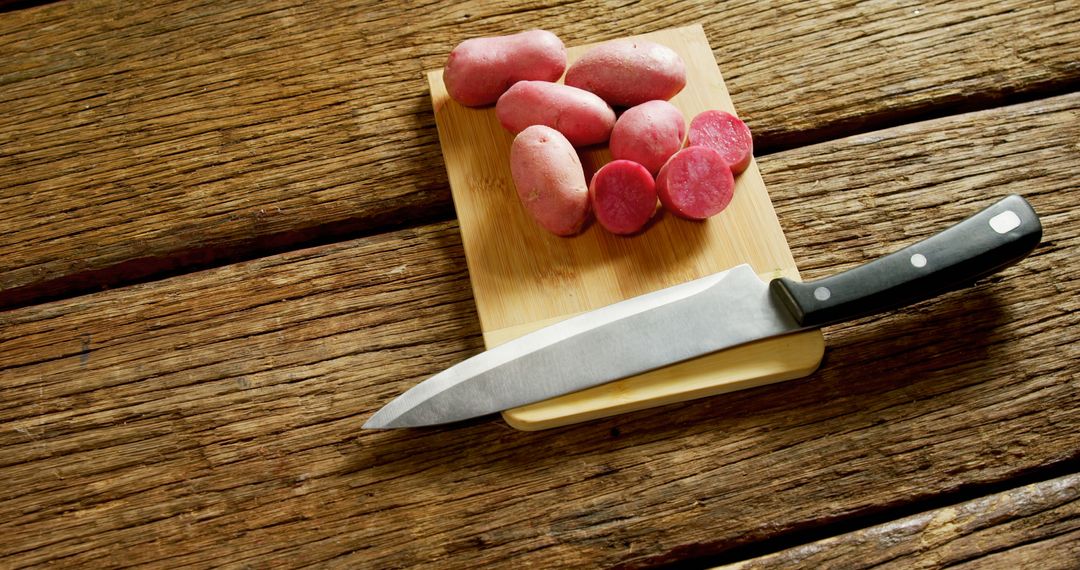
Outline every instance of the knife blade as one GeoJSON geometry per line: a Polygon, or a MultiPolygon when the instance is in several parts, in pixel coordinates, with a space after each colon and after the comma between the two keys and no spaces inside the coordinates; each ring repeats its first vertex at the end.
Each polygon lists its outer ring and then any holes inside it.
{"type": "Polygon", "coordinates": [[[1010,195],[967,219],[923,241],[844,272],[813,281],[800,282],[780,277],[765,284],[747,264],[584,313],[515,339],[463,361],[414,386],[384,406],[362,426],[367,429],[417,427],[451,423],[537,402],[745,343],[832,324],[894,309],[970,284],[1026,257],[1038,244],[1043,233],[1039,218],[1028,202],[1019,195],[1010,195]]]}

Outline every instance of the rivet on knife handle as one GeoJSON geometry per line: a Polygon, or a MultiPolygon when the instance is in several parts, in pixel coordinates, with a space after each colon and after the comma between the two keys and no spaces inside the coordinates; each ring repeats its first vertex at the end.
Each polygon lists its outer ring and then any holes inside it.
{"type": "Polygon", "coordinates": [[[1026,200],[1019,195],[1010,195],[971,217],[923,241],[848,271],[814,281],[800,283],[786,278],[775,279],[770,284],[771,291],[790,311],[801,326],[818,327],[893,309],[926,299],[943,292],[972,284],[976,280],[1011,265],[1028,255],[1040,242],[1042,229],[1038,216],[1026,200]]]}

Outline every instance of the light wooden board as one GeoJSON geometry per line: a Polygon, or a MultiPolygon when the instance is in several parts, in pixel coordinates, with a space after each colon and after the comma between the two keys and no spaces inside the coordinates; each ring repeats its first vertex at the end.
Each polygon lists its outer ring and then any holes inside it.
{"type": "MultiPolygon", "coordinates": [[[[630,237],[613,236],[593,222],[582,234],[569,238],[553,236],[536,225],[519,203],[509,169],[509,149],[514,137],[498,123],[493,107],[469,109],[448,98],[439,69],[428,73],[436,121],[486,345],[490,347],[569,316],[746,263],[765,279],[781,275],[798,278],[797,270],[755,162],[737,178],[734,199],[725,211],[704,222],[685,221],[663,211],[643,233],[630,237]]],[[[740,350],[716,353],[652,375],[622,380],[596,389],[503,413],[509,423],[520,429],[539,429],[805,375],[815,370],[825,350],[820,332],[811,331],[740,350]],[[757,367],[747,354],[766,355],[757,367]]],[[[672,47],[685,61],[688,73],[687,87],[671,100],[689,119],[708,108],[736,112],[701,25],[695,25],[638,36],[672,47]]],[[[605,148],[584,150],[583,161],[596,167],[611,159],[605,148]]],[[[571,63],[592,44],[567,49],[571,63]]]]}

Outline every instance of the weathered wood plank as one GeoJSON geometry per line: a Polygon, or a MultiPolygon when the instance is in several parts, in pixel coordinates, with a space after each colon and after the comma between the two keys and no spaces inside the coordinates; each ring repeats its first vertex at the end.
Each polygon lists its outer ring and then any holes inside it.
{"type": "Polygon", "coordinates": [[[948,493],[1076,458],[1075,435],[1080,427],[1078,281],[1074,253],[1080,244],[1075,180],[1080,94],[933,121],[780,153],[761,160],[795,255],[815,274],[884,254],[894,242],[921,238],[1008,190],[1023,190],[1044,218],[1045,240],[1032,257],[989,282],[889,316],[826,330],[829,347],[822,370],[807,379],[545,432],[517,432],[493,416],[451,429],[359,432],[363,419],[403,389],[482,347],[456,227],[447,222],[302,251],[0,314],[0,479],[0,564],[123,565],[167,560],[169,564],[291,566],[328,561],[343,566],[389,568],[423,564],[471,568],[498,563],[558,567],[640,566],[703,555],[948,493]]]}
{"type": "Polygon", "coordinates": [[[971,0],[933,4],[806,2],[762,7],[760,2],[631,4],[617,9],[592,1],[540,5],[506,2],[399,4],[370,2],[122,2],[100,0],[57,3],[4,14],[0,21],[0,203],[5,215],[5,231],[0,234],[0,307],[117,284],[189,267],[237,259],[390,226],[445,219],[453,214],[422,71],[440,66],[452,45],[464,38],[534,27],[550,27],[572,45],[702,21],[738,107],[756,131],[759,150],[806,143],[908,118],[1006,98],[1074,88],[1080,79],[1080,12],[1060,1],[987,3],[971,0]]]}
{"type": "Polygon", "coordinates": [[[891,569],[942,568],[1014,569],[1019,568],[1074,569],[1080,557],[1080,475],[1073,474],[990,495],[985,497],[922,513],[738,563],[716,567],[716,570],[757,570],[794,568],[891,569]]]}

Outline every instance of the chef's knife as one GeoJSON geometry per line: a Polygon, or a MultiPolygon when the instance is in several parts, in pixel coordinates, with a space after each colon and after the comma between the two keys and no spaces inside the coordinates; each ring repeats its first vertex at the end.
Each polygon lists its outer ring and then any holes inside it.
{"type": "Polygon", "coordinates": [[[1026,200],[1013,194],[952,227],[921,242],[845,272],[806,283],[780,277],[766,284],[746,265],[610,305],[571,318],[510,341],[461,362],[416,385],[378,411],[364,424],[363,428],[400,428],[443,424],[493,413],[573,392],[744,343],[813,328],[890,310],[968,285],[1025,257],[1041,241],[1041,222],[1026,200]]]}

